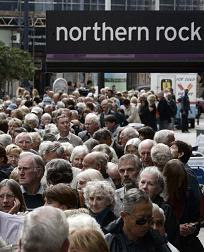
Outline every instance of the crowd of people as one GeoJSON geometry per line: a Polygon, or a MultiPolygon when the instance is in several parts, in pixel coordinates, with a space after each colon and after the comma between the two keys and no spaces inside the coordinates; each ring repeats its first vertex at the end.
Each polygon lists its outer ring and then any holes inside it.
{"type": "Polygon", "coordinates": [[[197,178],[192,169],[187,165],[192,153],[192,147],[185,142],[175,139],[174,128],[174,119],[176,111],[174,99],[171,92],[161,92],[155,95],[153,91],[137,91],[117,92],[109,88],[102,88],[97,96],[91,91],[85,96],[80,94],[79,90],[72,90],[69,94],[63,93],[55,93],[48,88],[41,99],[35,88],[31,93],[23,88],[19,88],[15,99],[5,96],[0,107],[0,251],[39,252],[173,252],[203,252],[204,249],[198,237],[200,229],[200,207],[201,193],[197,178]]]}

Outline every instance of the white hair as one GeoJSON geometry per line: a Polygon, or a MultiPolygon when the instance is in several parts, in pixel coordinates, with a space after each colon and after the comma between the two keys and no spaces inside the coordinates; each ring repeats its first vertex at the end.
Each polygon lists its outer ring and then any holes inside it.
{"type": "Polygon", "coordinates": [[[38,116],[33,113],[29,113],[25,115],[24,122],[27,123],[29,122],[27,121],[31,121],[36,123],[36,125],[37,127],[39,123],[39,119],[38,116]]]}
{"type": "Polygon", "coordinates": [[[166,216],[165,218],[164,210],[157,205],[158,204],[152,203],[153,208],[152,209],[153,214],[155,212],[159,212],[162,216],[165,223],[166,216]]]}
{"type": "Polygon", "coordinates": [[[85,118],[85,123],[86,121],[86,120],[90,120],[99,126],[100,123],[99,120],[98,116],[94,113],[88,113],[85,118]]]}
{"type": "Polygon", "coordinates": [[[162,143],[159,143],[152,147],[151,152],[151,158],[154,164],[160,168],[161,170],[161,167],[165,167],[164,166],[168,161],[172,159],[171,151],[170,150],[169,146],[166,145],[162,143]]]}
{"type": "Polygon", "coordinates": [[[127,148],[129,145],[133,145],[134,146],[138,149],[138,147],[141,142],[141,140],[140,139],[136,137],[136,138],[129,139],[126,144],[124,150],[125,155],[127,151],[127,148]]]}
{"type": "Polygon", "coordinates": [[[169,138],[172,136],[174,136],[174,132],[172,130],[164,129],[165,130],[160,130],[155,133],[154,137],[154,141],[157,143],[162,143],[168,145],[169,141],[169,138]]]}
{"type": "Polygon", "coordinates": [[[88,154],[88,150],[86,146],[82,145],[83,146],[76,146],[73,150],[71,154],[70,161],[72,162],[74,160],[75,156],[79,155],[83,155],[84,153],[84,155],[88,154]]]}
{"type": "Polygon", "coordinates": [[[87,169],[83,171],[82,171],[76,176],[77,180],[81,180],[80,179],[84,180],[88,182],[88,181],[99,180],[99,181],[102,180],[100,181],[104,180],[103,176],[102,175],[99,171],[95,169],[90,168],[88,169],[87,169]]]}
{"type": "Polygon", "coordinates": [[[65,214],[60,209],[48,206],[44,206],[36,209],[26,215],[23,227],[22,234],[20,239],[22,248],[24,252],[53,252],[60,251],[61,247],[68,237],[68,229],[69,229],[65,214]]]}
{"type": "Polygon", "coordinates": [[[103,231],[102,231],[100,226],[95,219],[88,214],[84,213],[80,213],[80,214],[73,215],[67,218],[67,221],[69,225],[69,233],[71,233],[75,231],[80,229],[81,230],[90,229],[95,230],[101,233],[103,236],[104,238],[104,234],[103,231]]]}
{"type": "Polygon", "coordinates": [[[12,142],[12,137],[8,134],[0,134],[0,144],[2,144],[5,149],[6,147],[6,146],[10,145],[12,142]]]}

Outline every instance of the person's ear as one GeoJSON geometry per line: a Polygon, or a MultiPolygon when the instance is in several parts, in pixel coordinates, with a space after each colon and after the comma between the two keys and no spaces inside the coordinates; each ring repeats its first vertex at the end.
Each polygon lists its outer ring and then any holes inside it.
{"type": "Polygon", "coordinates": [[[184,152],[182,152],[178,154],[178,158],[181,158],[184,154],[184,152]]]}

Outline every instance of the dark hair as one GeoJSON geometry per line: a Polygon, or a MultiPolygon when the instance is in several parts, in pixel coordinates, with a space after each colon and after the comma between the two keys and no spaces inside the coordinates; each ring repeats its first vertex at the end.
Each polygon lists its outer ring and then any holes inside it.
{"type": "Polygon", "coordinates": [[[115,116],[113,115],[106,115],[104,119],[105,122],[108,122],[117,124],[117,120],[115,116]]]}
{"type": "Polygon", "coordinates": [[[163,174],[165,178],[166,184],[166,199],[172,206],[176,214],[177,218],[179,218],[180,217],[183,210],[184,201],[186,196],[187,190],[187,173],[185,169],[185,167],[183,163],[177,159],[173,159],[169,161],[168,161],[165,166],[163,170],[163,174]]]}
{"type": "Polygon", "coordinates": [[[20,205],[19,212],[25,212],[27,210],[25,201],[19,184],[14,180],[12,179],[4,179],[4,180],[0,182],[0,189],[5,186],[7,186],[12,192],[16,198],[20,201],[20,205]]]}
{"type": "Polygon", "coordinates": [[[61,159],[53,159],[47,163],[45,168],[47,171],[46,180],[47,178],[47,183],[50,184],[55,185],[59,183],[71,183],[73,178],[73,174],[71,165],[67,160],[61,159]]]}
{"type": "Polygon", "coordinates": [[[147,126],[145,126],[139,129],[138,130],[139,135],[142,135],[143,136],[143,140],[148,139],[152,139],[153,141],[155,132],[151,127],[147,126]]]}
{"type": "Polygon", "coordinates": [[[128,99],[124,99],[123,102],[124,105],[130,105],[130,100],[128,99]]]}
{"type": "Polygon", "coordinates": [[[182,141],[178,140],[175,141],[171,143],[171,146],[174,145],[176,145],[178,149],[178,153],[181,154],[183,151],[183,154],[180,158],[179,156],[179,160],[185,164],[187,163],[192,154],[192,147],[188,144],[182,141]]]}
{"type": "Polygon", "coordinates": [[[100,142],[98,143],[102,143],[104,139],[105,140],[111,138],[112,138],[111,135],[110,131],[106,129],[102,128],[104,129],[100,129],[96,131],[93,135],[93,139],[97,140],[98,141],[100,142]]]}
{"type": "Polygon", "coordinates": [[[44,197],[46,197],[49,201],[50,199],[58,202],[61,204],[66,206],[68,210],[69,209],[74,209],[78,208],[78,196],[76,191],[69,186],[65,184],[61,183],[57,184],[52,186],[50,186],[45,190],[44,197]]]}
{"type": "Polygon", "coordinates": [[[0,157],[3,157],[4,159],[4,164],[7,164],[8,159],[7,158],[6,151],[3,145],[1,143],[0,146],[0,157]]]}
{"type": "Polygon", "coordinates": [[[3,131],[6,135],[8,131],[8,122],[5,118],[5,120],[0,120],[0,130],[3,131]]]}

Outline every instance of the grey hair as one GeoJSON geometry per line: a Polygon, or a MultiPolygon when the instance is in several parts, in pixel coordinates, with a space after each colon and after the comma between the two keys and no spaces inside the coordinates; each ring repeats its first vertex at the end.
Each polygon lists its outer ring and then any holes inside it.
{"type": "Polygon", "coordinates": [[[145,145],[150,145],[152,147],[157,144],[156,143],[154,140],[150,139],[146,139],[144,140],[139,144],[138,149],[139,155],[141,152],[141,150],[143,146],[143,145],[147,144],[145,145]]]}
{"type": "Polygon", "coordinates": [[[126,154],[124,155],[119,159],[118,164],[118,169],[120,166],[121,162],[125,161],[129,161],[134,163],[135,170],[136,169],[140,171],[142,167],[142,164],[138,156],[137,156],[133,154],[126,154]]]}
{"type": "Polygon", "coordinates": [[[172,159],[172,157],[170,149],[168,146],[162,143],[159,143],[152,147],[151,152],[151,158],[154,164],[160,168],[164,167],[164,166],[168,161],[172,159]]]}
{"type": "Polygon", "coordinates": [[[82,145],[83,146],[76,146],[73,150],[71,154],[70,161],[72,162],[74,160],[75,156],[80,155],[84,155],[82,154],[87,155],[88,154],[88,150],[86,146],[82,145]]]}
{"type": "Polygon", "coordinates": [[[123,211],[130,214],[134,208],[136,204],[143,202],[150,203],[152,203],[148,195],[143,191],[137,188],[132,188],[125,193],[123,203],[123,211]]]}
{"type": "Polygon", "coordinates": [[[44,113],[41,118],[41,121],[46,118],[49,118],[50,120],[50,122],[52,118],[50,114],[48,113],[44,113]]]}
{"type": "Polygon", "coordinates": [[[100,124],[98,116],[94,113],[88,113],[85,118],[85,122],[88,118],[89,119],[93,122],[99,126],[100,124]]]}
{"type": "Polygon", "coordinates": [[[29,138],[30,140],[31,145],[33,143],[32,138],[28,132],[22,132],[18,134],[15,139],[15,142],[17,145],[20,138],[25,136],[29,138]]]}
{"type": "Polygon", "coordinates": [[[6,147],[6,146],[10,145],[12,142],[12,137],[8,134],[0,134],[0,145],[1,143],[4,147],[5,149],[6,147]]]}
{"type": "Polygon", "coordinates": [[[12,126],[10,125],[15,124],[19,127],[23,126],[22,125],[22,121],[20,119],[16,118],[11,118],[8,123],[8,126],[12,126]]]}
{"type": "Polygon", "coordinates": [[[108,157],[108,161],[112,160],[113,158],[113,154],[110,148],[107,144],[99,144],[95,146],[92,150],[92,152],[102,152],[108,155],[109,159],[108,157]]]}
{"type": "Polygon", "coordinates": [[[43,175],[45,168],[44,162],[41,156],[35,154],[31,152],[22,152],[20,155],[19,160],[26,158],[28,158],[32,159],[34,167],[36,164],[36,167],[42,171],[42,175],[43,175]]]}
{"type": "Polygon", "coordinates": [[[87,181],[100,180],[104,180],[104,179],[102,175],[98,170],[89,168],[90,169],[86,169],[86,170],[80,172],[76,177],[77,181],[81,179],[87,181]]]}
{"type": "Polygon", "coordinates": [[[142,170],[141,171],[138,177],[138,181],[139,183],[142,178],[142,175],[146,174],[151,175],[155,175],[156,177],[156,183],[157,185],[160,189],[160,193],[162,193],[164,191],[165,187],[165,179],[163,175],[159,170],[158,167],[154,166],[148,166],[150,167],[146,167],[142,170]]]}
{"type": "Polygon", "coordinates": [[[36,209],[26,215],[23,227],[21,238],[21,242],[22,248],[24,252],[48,252],[46,251],[53,252],[60,251],[64,243],[68,237],[68,231],[69,229],[65,214],[60,209],[48,206],[44,206],[36,209]]]}
{"type": "Polygon", "coordinates": [[[158,204],[152,203],[153,207],[152,209],[153,213],[155,212],[159,212],[163,217],[164,223],[166,219],[164,212],[164,210],[157,205],[158,204]]]}
{"type": "Polygon", "coordinates": [[[126,126],[121,132],[122,134],[122,131],[124,135],[125,134],[128,138],[129,139],[133,138],[137,138],[139,135],[138,131],[132,127],[128,126],[126,126]]]}
{"type": "Polygon", "coordinates": [[[29,113],[25,115],[24,122],[27,123],[29,121],[35,122],[38,127],[39,121],[39,120],[38,116],[33,113],[29,113]]]}
{"type": "Polygon", "coordinates": [[[113,209],[116,201],[115,198],[115,190],[111,184],[107,181],[97,181],[97,184],[96,181],[89,181],[88,183],[87,181],[86,187],[83,189],[86,206],[89,208],[90,207],[89,202],[89,197],[91,193],[95,195],[95,194],[103,196],[107,201],[107,202],[112,209],[113,209]]]}
{"type": "Polygon", "coordinates": [[[54,152],[56,153],[58,158],[61,158],[64,153],[64,149],[60,142],[56,141],[52,142],[50,141],[46,141],[42,143],[39,148],[39,152],[41,156],[45,155],[48,152],[54,152]]]}
{"type": "Polygon", "coordinates": [[[168,145],[169,143],[169,138],[172,136],[174,136],[174,132],[172,130],[164,129],[165,130],[160,130],[155,133],[154,137],[154,141],[157,143],[162,143],[168,145]]]}
{"type": "Polygon", "coordinates": [[[84,213],[80,213],[71,216],[67,218],[67,221],[69,225],[69,233],[71,233],[77,230],[92,229],[100,232],[103,236],[104,238],[104,234],[103,231],[102,231],[100,226],[94,218],[88,214],[84,213]]]}
{"type": "Polygon", "coordinates": [[[127,148],[129,145],[133,145],[134,146],[138,149],[138,147],[141,142],[141,140],[140,139],[136,137],[136,138],[129,139],[126,144],[124,149],[124,153],[126,153],[127,149],[127,148]]]}

